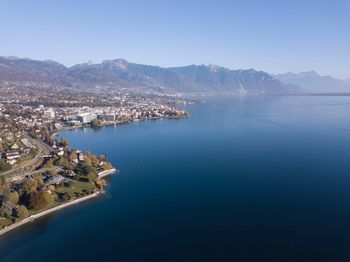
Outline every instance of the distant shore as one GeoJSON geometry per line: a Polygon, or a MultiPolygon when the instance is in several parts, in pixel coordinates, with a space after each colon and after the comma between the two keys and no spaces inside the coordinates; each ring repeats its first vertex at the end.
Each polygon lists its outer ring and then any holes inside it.
{"type": "MultiPolygon", "coordinates": [[[[20,221],[10,225],[0,230],[0,236],[1,236],[9,232],[26,224],[34,221],[37,219],[65,208],[71,206],[75,205],[80,203],[97,197],[104,193],[103,191],[98,191],[96,192],[91,194],[71,201],[60,205],[56,207],[43,211],[37,214],[31,216],[20,221]]],[[[98,177],[101,178],[108,176],[118,171],[114,168],[111,169],[103,171],[98,174],[98,177]]]]}
{"type": "Polygon", "coordinates": [[[174,116],[161,116],[146,118],[136,119],[132,119],[125,121],[105,121],[101,122],[98,126],[94,126],[90,123],[80,123],[79,125],[69,126],[62,127],[62,128],[58,130],[59,131],[55,133],[51,136],[55,137],[62,131],[72,130],[87,127],[96,128],[106,126],[110,126],[114,125],[116,126],[120,125],[124,125],[136,122],[150,121],[154,120],[177,119],[187,118],[190,116],[188,112],[184,115],[174,116]]]}

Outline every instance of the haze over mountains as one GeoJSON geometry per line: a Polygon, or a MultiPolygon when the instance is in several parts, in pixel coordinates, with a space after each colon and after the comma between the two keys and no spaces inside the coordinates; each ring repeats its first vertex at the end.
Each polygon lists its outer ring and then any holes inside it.
{"type": "Polygon", "coordinates": [[[314,71],[308,71],[310,72],[294,73],[288,73],[275,75],[275,78],[282,82],[282,83],[294,85],[299,87],[302,92],[312,93],[333,92],[337,93],[346,92],[350,92],[350,81],[337,79],[330,76],[322,76],[314,71]]]}
{"type": "Polygon", "coordinates": [[[297,74],[290,73],[273,76],[265,72],[252,69],[248,70],[231,70],[223,67],[211,65],[193,65],[169,68],[131,63],[123,59],[108,60],[95,64],[89,63],[79,64],[69,67],[50,60],[42,61],[12,57],[0,57],[0,81],[30,82],[51,85],[58,85],[75,88],[93,88],[99,86],[117,89],[125,89],[137,92],[159,94],[198,93],[223,93],[244,94],[248,93],[257,94],[277,94],[309,92],[313,93],[322,92],[345,92],[350,89],[350,83],[329,77],[323,77],[313,72],[297,74]]]}

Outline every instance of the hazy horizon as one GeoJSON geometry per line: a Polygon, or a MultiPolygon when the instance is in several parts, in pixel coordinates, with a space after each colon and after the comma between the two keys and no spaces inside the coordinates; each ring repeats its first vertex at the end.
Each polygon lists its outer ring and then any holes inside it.
{"type": "MultiPolygon", "coordinates": [[[[289,72],[272,73],[265,70],[259,70],[255,68],[232,68],[210,63],[208,64],[197,64],[191,63],[193,64],[188,64],[173,66],[164,67],[165,68],[180,67],[184,67],[193,65],[218,66],[226,68],[230,70],[250,70],[252,69],[258,71],[262,71],[267,73],[273,76],[275,75],[282,74],[294,74],[311,73],[313,72],[317,74],[322,77],[331,77],[336,78],[335,76],[328,74],[322,74],[316,71],[317,70],[301,71],[294,72],[288,71],[289,72]]],[[[36,61],[51,61],[56,62],[63,65],[68,68],[72,67],[76,65],[89,63],[94,64],[99,64],[105,61],[112,60],[125,60],[130,63],[139,64],[143,64],[136,61],[131,61],[121,57],[116,58],[112,58],[99,61],[90,61],[92,60],[80,62],[72,65],[67,65],[58,61],[49,58],[45,59],[34,59],[30,57],[19,57],[15,55],[0,55],[0,57],[22,59],[28,59],[36,61]]],[[[161,66],[159,65],[149,64],[146,63],[145,65],[160,67],[163,67],[161,66]]],[[[340,80],[350,81],[350,78],[338,78],[340,80]]]]}
{"type": "Polygon", "coordinates": [[[51,59],[67,66],[90,61],[95,63],[114,58],[122,58],[137,63],[154,65],[164,67],[171,67],[193,64],[214,64],[233,69],[254,69],[274,74],[289,72],[305,72],[314,70],[321,75],[328,75],[342,79],[350,79],[350,53],[348,49],[350,38],[347,26],[350,21],[350,3],[344,0],[334,1],[285,1],[277,3],[273,1],[190,1],[127,1],[123,0],[103,3],[96,1],[61,1],[57,3],[37,1],[4,0],[0,5],[3,12],[1,18],[3,38],[0,48],[0,54],[4,56],[15,56],[41,60],[51,59]]]}

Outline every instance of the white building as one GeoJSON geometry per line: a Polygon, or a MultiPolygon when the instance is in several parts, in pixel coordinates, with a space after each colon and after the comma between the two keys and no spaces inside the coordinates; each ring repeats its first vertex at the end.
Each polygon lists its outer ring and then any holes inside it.
{"type": "Polygon", "coordinates": [[[55,118],[55,113],[53,109],[51,108],[44,111],[44,117],[47,118],[51,119],[55,118]]]}
{"type": "Polygon", "coordinates": [[[83,123],[88,123],[97,118],[96,114],[90,113],[84,113],[77,115],[77,120],[83,123]]]}

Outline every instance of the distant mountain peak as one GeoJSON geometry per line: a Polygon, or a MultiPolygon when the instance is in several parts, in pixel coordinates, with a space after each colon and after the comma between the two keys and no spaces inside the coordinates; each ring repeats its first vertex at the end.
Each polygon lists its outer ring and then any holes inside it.
{"type": "Polygon", "coordinates": [[[240,94],[251,93],[285,93],[289,92],[288,86],[283,84],[266,73],[252,69],[246,70],[233,70],[213,64],[205,65],[192,65],[180,67],[166,68],[155,66],[132,63],[124,59],[120,59],[105,60],[101,63],[89,63],[78,64],[68,68],[51,60],[43,61],[39,61],[27,59],[18,59],[10,60],[0,57],[0,80],[11,81],[27,81],[57,85],[63,85],[72,87],[88,88],[92,88],[96,86],[105,86],[111,88],[137,90],[148,93],[187,93],[191,92],[230,93],[240,94]]]}
{"type": "Polygon", "coordinates": [[[283,83],[292,85],[299,86],[302,92],[314,93],[325,92],[350,92],[350,84],[343,80],[337,79],[330,76],[323,76],[312,70],[313,71],[309,71],[298,73],[294,73],[290,72],[283,74],[278,74],[273,76],[283,83]]]}
{"type": "Polygon", "coordinates": [[[118,58],[119,59],[108,60],[104,60],[102,63],[102,65],[111,67],[123,70],[126,70],[128,67],[129,63],[128,61],[124,59],[118,58]]]}

